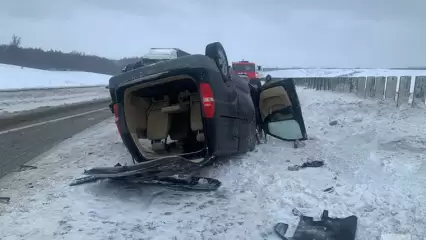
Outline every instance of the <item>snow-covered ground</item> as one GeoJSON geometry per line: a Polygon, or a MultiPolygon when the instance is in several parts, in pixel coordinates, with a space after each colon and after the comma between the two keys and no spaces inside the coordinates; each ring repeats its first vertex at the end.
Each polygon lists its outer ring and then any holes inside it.
{"type": "Polygon", "coordinates": [[[312,140],[307,141],[305,147],[294,149],[292,144],[274,140],[260,146],[253,152],[221,162],[204,170],[202,174],[222,180],[223,185],[218,191],[209,193],[175,191],[164,188],[115,184],[107,181],[71,187],[67,184],[74,178],[80,176],[84,169],[96,166],[112,166],[118,162],[125,163],[131,159],[118,135],[112,118],[69,139],[29,164],[39,168],[10,174],[0,180],[0,196],[11,197],[10,204],[0,204],[0,240],[29,239],[204,239],[277,239],[272,228],[278,221],[290,224],[289,235],[293,232],[299,219],[291,213],[294,207],[306,215],[319,216],[324,209],[328,209],[332,217],[342,217],[354,214],[359,217],[357,239],[362,240],[378,239],[382,233],[412,234],[415,240],[426,236],[426,187],[426,120],[424,111],[417,109],[397,109],[393,104],[363,99],[351,95],[298,88],[308,133],[312,140]],[[298,171],[288,171],[288,167],[309,160],[324,160],[326,165],[320,168],[302,169],[298,171]],[[322,191],[332,186],[336,190],[331,193],[322,191]],[[339,122],[333,126],[329,124],[333,119],[339,122]]]}
{"type": "Polygon", "coordinates": [[[0,90],[22,89],[35,88],[48,88],[67,87],[86,86],[107,85],[110,77],[112,77],[108,75],[85,72],[61,71],[51,71],[28,68],[11,65],[0,64],[0,90]]]}
{"type": "Polygon", "coordinates": [[[0,115],[16,112],[35,109],[41,107],[48,107],[90,101],[97,99],[105,99],[109,97],[109,92],[104,86],[108,84],[109,78],[112,76],[107,75],[83,72],[61,71],[50,71],[27,68],[22,68],[18,66],[0,64],[0,115]]]}
{"type": "Polygon", "coordinates": [[[0,116],[5,114],[35,109],[42,107],[49,107],[90,101],[100,99],[105,99],[109,98],[109,91],[103,87],[88,87],[86,88],[77,88],[55,89],[25,91],[13,92],[0,92],[0,116]]]}
{"type": "Polygon", "coordinates": [[[273,77],[347,77],[370,76],[426,76],[426,70],[405,70],[383,69],[289,69],[287,70],[283,70],[264,72],[263,76],[269,74],[273,77]]]}

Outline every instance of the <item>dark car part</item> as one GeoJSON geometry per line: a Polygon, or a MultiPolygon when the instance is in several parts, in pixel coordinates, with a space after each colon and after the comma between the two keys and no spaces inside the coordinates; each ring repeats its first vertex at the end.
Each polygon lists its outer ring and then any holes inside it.
{"type": "Polygon", "coordinates": [[[221,186],[221,182],[216,179],[183,175],[184,176],[179,176],[179,174],[184,174],[187,172],[191,172],[203,166],[207,162],[196,164],[182,158],[174,157],[171,157],[146,163],[140,163],[129,166],[122,166],[119,164],[113,167],[107,167],[93,168],[85,171],[84,174],[89,176],[76,179],[70,184],[72,186],[104,179],[110,179],[150,185],[158,185],[176,188],[186,190],[200,190],[211,191],[215,190],[221,186]]]}
{"type": "Polygon", "coordinates": [[[288,168],[289,171],[298,171],[300,169],[311,167],[309,168],[315,168],[322,167],[324,165],[324,161],[314,160],[316,161],[311,161],[303,163],[302,165],[298,165],[290,166],[288,168]]]}
{"type": "Polygon", "coordinates": [[[355,240],[355,238],[357,227],[357,222],[358,218],[354,215],[344,218],[330,218],[328,215],[328,211],[324,210],[320,221],[314,221],[312,217],[303,216],[305,215],[300,216],[300,220],[295,232],[293,236],[288,238],[285,235],[288,229],[288,224],[283,223],[279,223],[275,225],[274,230],[281,239],[286,240],[355,240]]]}
{"type": "Polygon", "coordinates": [[[206,191],[214,191],[218,189],[221,185],[220,181],[216,179],[203,177],[190,176],[168,177],[161,178],[145,179],[136,177],[104,178],[98,177],[89,176],[76,179],[69,185],[71,186],[80,185],[86,183],[94,182],[106,179],[111,179],[109,180],[141,184],[153,186],[161,186],[178,190],[183,190],[206,191]]]}
{"type": "Polygon", "coordinates": [[[9,204],[10,202],[10,197],[0,197],[0,203],[2,203],[9,204]]]}

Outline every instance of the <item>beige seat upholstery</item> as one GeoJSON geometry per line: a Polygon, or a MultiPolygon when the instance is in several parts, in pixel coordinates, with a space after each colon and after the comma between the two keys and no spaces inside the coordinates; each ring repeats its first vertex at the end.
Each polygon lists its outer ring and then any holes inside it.
{"type": "Polygon", "coordinates": [[[124,109],[125,107],[126,120],[130,132],[135,133],[141,138],[146,138],[147,120],[147,110],[149,109],[150,103],[149,99],[138,97],[131,94],[127,94],[125,100],[124,109]]]}
{"type": "MultiPolygon", "coordinates": [[[[292,106],[291,102],[285,89],[281,86],[277,86],[277,87],[270,88],[262,91],[260,95],[259,106],[263,120],[271,113],[274,111],[282,109],[287,107],[292,106]]],[[[287,116],[290,117],[292,116],[287,116]]]]}
{"type": "Polygon", "coordinates": [[[198,95],[193,95],[189,98],[191,99],[190,102],[191,106],[190,107],[190,126],[192,131],[199,131],[203,130],[203,126],[201,108],[201,104],[199,96],[198,95]]]}
{"type": "Polygon", "coordinates": [[[147,123],[147,138],[150,140],[160,140],[168,138],[171,122],[171,120],[168,113],[163,113],[160,109],[169,105],[169,102],[167,98],[166,100],[152,103],[150,109],[148,110],[147,123]]]}
{"type": "Polygon", "coordinates": [[[202,142],[206,139],[205,138],[203,131],[204,130],[203,123],[202,119],[203,121],[201,110],[201,104],[199,95],[198,94],[191,95],[190,98],[190,127],[192,131],[197,132],[197,136],[196,137],[198,142],[202,142]]]}

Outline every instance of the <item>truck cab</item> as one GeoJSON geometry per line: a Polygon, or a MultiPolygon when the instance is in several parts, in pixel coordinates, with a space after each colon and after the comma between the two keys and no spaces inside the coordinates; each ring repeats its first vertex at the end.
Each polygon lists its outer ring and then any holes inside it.
{"type": "Polygon", "coordinates": [[[243,74],[248,76],[249,79],[255,79],[256,77],[256,64],[252,62],[242,60],[242,61],[232,63],[232,69],[235,73],[239,75],[243,74]]]}
{"type": "Polygon", "coordinates": [[[261,86],[261,84],[260,79],[263,77],[261,71],[262,73],[262,67],[258,65],[257,65],[253,62],[242,60],[243,61],[233,62],[232,65],[232,71],[236,74],[242,76],[246,78],[253,84],[259,87],[261,86]]]}

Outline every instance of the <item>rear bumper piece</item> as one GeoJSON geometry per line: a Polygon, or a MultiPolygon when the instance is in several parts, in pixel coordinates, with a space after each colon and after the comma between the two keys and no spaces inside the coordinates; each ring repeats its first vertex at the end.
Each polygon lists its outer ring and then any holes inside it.
{"type": "Polygon", "coordinates": [[[113,178],[133,176],[138,175],[138,177],[145,179],[152,179],[160,177],[166,177],[185,173],[194,171],[202,167],[214,159],[212,158],[207,158],[197,163],[195,163],[182,157],[176,156],[166,157],[160,158],[150,161],[138,163],[134,165],[126,166],[104,167],[98,167],[87,170],[85,170],[84,174],[94,177],[101,178],[113,178]]]}

